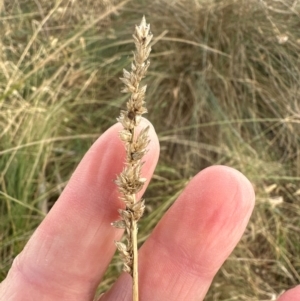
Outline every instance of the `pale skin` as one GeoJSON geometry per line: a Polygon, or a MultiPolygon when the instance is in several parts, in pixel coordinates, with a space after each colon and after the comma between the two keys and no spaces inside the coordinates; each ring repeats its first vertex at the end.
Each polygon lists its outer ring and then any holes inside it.
{"type": "MultiPolygon", "coordinates": [[[[121,128],[120,124],[116,124],[105,132],[94,144],[83,158],[57,202],[30,239],[24,249],[15,260],[7,277],[0,285],[0,301],[90,301],[94,299],[95,291],[109,264],[115,251],[114,240],[120,240],[123,231],[114,228],[109,224],[118,219],[117,209],[122,206],[114,181],[122,169],[125,155],[124,147],[118,136],[118,132],[121,128]]],[[[213,166],[202,171],[193,178],[181,195],[165,215],[139,251],[139,271],[140,301],[188,300],[193,301],[203,300],[216,273],[237,244],[243,233],[253,210],[255,197],[252,186],[245,176],[232,168],[221,166],[213,166]]],[[[123,273],[108,292],[101,297],[101,301],[130,301],[132,292],[130,275],[123,273]]],[[[150,180],[159,157],[159,142],[151,125],[149,151],[146,155],[143,176],[150,180]]],[[[278,301],[300,301],[300,286],[282,294],[278,301]]],[[[143,120],[142,127],[149,122],[143,120]]]]}

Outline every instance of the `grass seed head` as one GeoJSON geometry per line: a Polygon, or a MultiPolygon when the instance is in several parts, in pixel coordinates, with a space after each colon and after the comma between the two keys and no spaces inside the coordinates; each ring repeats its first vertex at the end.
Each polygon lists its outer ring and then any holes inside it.
{"type": "MultiPolygon", "coordinates": [[[[150,25],[146,23],[145,17],[143,17],[140,25],[135,27],[135,32],[133,36],[136,49],[134,53],[130,72],[123,68],[123,77],[119,79],[123,82],[124,86],[121,92],[131,94],[126,106],[127,111],[121,110],[118,120],[122,125],[124,129],[119,132],[120,139],[124,142],[126,153],[126,158],[125,165],[121,173],[117,178],[116,183],[119,189],[121,195],[121,199],[125,204],[125,209],[119,210],[119,213],[122,219],[111,224],[117,228],[125,229],[127,245],[121,242],[115,242],[120,253],[124,263],[123,270],[134,276],[134,270],[138,271],[133,262],[137,262],[136,258],[137,254],[137,222],[143,214],[145,207],[144,200],[140,201],[136,201],[136,195],[143,187],[147,179],[141,177],[142,159],[146,153],[149,142],[149,127],[143,128],[137,136],[136,132],[136,128],[140,122],[141,116],[147,112],[145,105],[145,96],[147,85],[140,87],[140,81],[144,78],[150,63],[148,59],[151,50],[150,43],[153,37],[150,31],[150,25]]],[[[137,282],[136,278],[133,282],[137,282]]]]}

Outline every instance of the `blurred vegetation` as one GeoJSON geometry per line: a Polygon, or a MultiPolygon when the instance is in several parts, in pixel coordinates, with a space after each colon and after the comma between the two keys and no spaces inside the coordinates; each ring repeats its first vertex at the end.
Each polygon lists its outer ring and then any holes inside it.
{"type": "MultiPolygon", "coordinates": [[[[275,1],[271,0],[134,0],[127,2],[109,0],[91,1],[4,0],[0,8],[0,92],[0,280],[4,278],[12,262],[65,186],[72,172],[93,141],[113,123],[127,97],[120,93],[122,68],[129,66],[133,47],[131,35],[134,27],[145,13],[155,36],[149,74],[145,80],[148,84],[147,99],[149,113],[147,117],[155,126],[161,142],[161,157],[153,180],[147,192],[147,213],[140,228],[140,244],[145,240],[157,222],[192,176],[202,169],[213,164],[224,164],[237,168],[251,180],[257,192],[257,204],[250,223],[240,243],[216,277],[206,300],[273,300],[284,290],[300,282],[300,205],[300,103],[299,99],[300,65],[300,2],[296,0],[275,1]]],[[[99,290],[106,290],[113,282],[121,270],[119,260],[114,260],[99,290]]]]}

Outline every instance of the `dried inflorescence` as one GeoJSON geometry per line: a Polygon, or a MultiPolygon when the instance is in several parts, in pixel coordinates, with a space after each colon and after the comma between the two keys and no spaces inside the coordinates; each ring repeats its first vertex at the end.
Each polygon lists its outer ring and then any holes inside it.
{"type": "Polygon", "coordinates": [[[145,75],[150,63],[148,59],[151,50],[150,43],[153,36],[150,31],[150,27],[147,23],[144,16],[140,25],[135,27],[135,32],[133,36],[136,48],[134,55],[134,60],[131,66],[131,73],[124,69],[122,81],[125,85],[121,92],[132,93],[127,103],[127,110],[122,110],[118,121],[122,124],[124,129],[119,132],[121,140],[125,143],[126,155],[125,167],[116,180],[122,199],[125,204],[125,209],[120,209],[119,213],[122,219],[113,223],[113,227],[125,229],[127,243],[116,242],[116,246],[120,252],[124,262],[124,270],[134,276],[134,268],[137,272],[137,267],[133,266],[137,255],[137,245],[136,241],[137,227],[137,222],[143,214],[145,206],[144,200],[136,201],[136,195],[142,188],[147,179],[141,177],[142,159],[146,152],[149,141],[148,131],[150,127],[144,128],[137,136],[136,127],[140,124],[141,116],[147,112],[144,99],[145,99],[146,86],[139,87],[141,80],[145,75]]]}

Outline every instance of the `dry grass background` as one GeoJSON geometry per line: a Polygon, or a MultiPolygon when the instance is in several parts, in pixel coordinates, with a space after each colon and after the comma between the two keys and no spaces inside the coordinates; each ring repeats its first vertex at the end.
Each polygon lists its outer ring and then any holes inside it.
{"type": "MultiPolygon", "coordinates": [[[[146,214],[141,222],[139,236],[140,244],[146,239],[154,226],[192,176],[201,169],[213,164],[225,164],[236,168],[246,174],[256,188],[257,204],[249,226],[239,245],[216,277],[206,300],[274,300],[283,290],[300,282],[300,205],[300,103],[299,98],[300,0],[170,0],[94,1],[62,0],[56,1],[36,0],[3,0],[0,18],[0,206],[0,279],[4,278],[14,257],[20,252],[29,237],[63,189],[76,165],[93,141],[114,122],[127,97],[120,93],[122,69],[128,66],[131,56],[132,45],[131,32],[144,13],[155,35],[150,71],[145,81],[150,85],[147,91],[148,117],[156,127],[162,147],[160,160],[154,178],[146,195],[147,203],[146,214]],[[107,14],[115,5],[120,5],[118,12],[107,14]]],[[[112,284],[122,267],[118,260],[114,260],[99,291],[105,290],[112,284]]]]}

